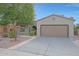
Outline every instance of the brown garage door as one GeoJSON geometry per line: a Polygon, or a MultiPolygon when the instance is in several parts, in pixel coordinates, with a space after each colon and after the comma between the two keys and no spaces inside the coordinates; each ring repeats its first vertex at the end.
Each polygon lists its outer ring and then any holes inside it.
{"type": "Polygon", "coordinates": [[[40,36],[44,36],[53,37],[68,37],[69,35],[68,36],[69,32],[68,34],[69,29],[68,31],[68,26],[66,25],[42,25],[40,28],[40,36]]]}

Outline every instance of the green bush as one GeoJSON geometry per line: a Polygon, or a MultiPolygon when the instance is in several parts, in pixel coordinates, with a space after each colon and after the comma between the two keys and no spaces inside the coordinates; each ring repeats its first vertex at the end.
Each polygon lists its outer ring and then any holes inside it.
{"type": "Polygon", "coordinates": [[[30,33],[31,37],[32,36],[36,35],[36,31],[34,30],[33,29],[30,33]]]}
{"type": "Polygon", "coordinates": [[[34,34],[34,32],[32,30],[30,33],[30,36],[33,36],[34,34]]]}
{"type": "Polygon", "coordinates": [[[16,31],[12,30],[13,31],[8,32],[8,37],[13,38],[17,37],[16,36],[16,31]]]}

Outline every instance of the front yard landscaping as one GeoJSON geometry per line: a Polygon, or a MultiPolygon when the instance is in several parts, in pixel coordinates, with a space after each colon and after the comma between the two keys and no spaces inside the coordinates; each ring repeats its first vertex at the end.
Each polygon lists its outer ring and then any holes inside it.
{"type": "Polygon", "coordinates": [[[4,3],[2,4],[0,4],[0,15],[1,13],[0,18],[0,48],[8,48],[20,43],[31,38],[30,36],[29,35],[33,36],[35,34],[34,30],[31,34],[30,32],[33,31],[31,29],[33,24],[34,26],[34,17],[35,19],[34,15],[36,15],[34,13],[33,4],[19,4],[15,3],[13,4],[5,3],[7,4],[4,3]],[[27,29],[29,29],[27,31],[29,32],[28,35],[25,34],[25,36],[29,36],[30,37],[21,37],[20,34],[17,33],[20,33],[19,29],[20,31],[20,27],[21,29],[23,26],[24,30],[23,31],[27,29]]]}
{"type": "Polygon", "coordinates": [[[3,38],[5,37],[1,38],[0,36],[0,48],[8,48],[18,44],[25,41],[30,39],[32,37],[24,37],[20,36],[19,38],[18,36],[16,41],[14,40],[10,40],[13,38],[3,38]]]}

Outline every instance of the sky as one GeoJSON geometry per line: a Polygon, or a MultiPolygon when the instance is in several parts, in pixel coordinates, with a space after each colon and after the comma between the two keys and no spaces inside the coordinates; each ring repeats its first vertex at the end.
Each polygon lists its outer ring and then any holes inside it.
{"type": "Polygon", "coordinates": [[[79,4],[77,3],[69,3],[71,4],[65,3],[36,3],[35,5],[34,3],[35,16],[35,20],[37,20],[52,14],[56,14],[63,15],[66,17],[74,17],[75,21],[75,24],[79,24],[79,4]]]}

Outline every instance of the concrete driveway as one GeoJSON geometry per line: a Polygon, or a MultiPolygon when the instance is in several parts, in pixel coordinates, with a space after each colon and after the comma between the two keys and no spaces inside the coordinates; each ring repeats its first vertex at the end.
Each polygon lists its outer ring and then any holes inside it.
{"type": "Polygon", "coordinates": [[[53,38],[43,37],[39,37],[41,38],[37,38],[31,41],[30,42],[23,45],[18,48],[14,49],[16,50],[24,52],[27,52],[39,55],[43,55],[46,56],[44,55],[55,56],[79,56],[79,47],[78,47],[74,44],[72,43],[72,39],[66,38],[53,38]]]}

